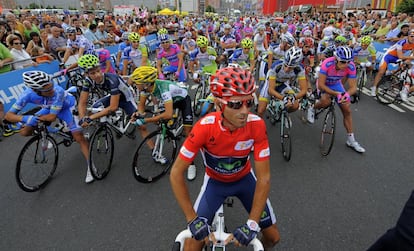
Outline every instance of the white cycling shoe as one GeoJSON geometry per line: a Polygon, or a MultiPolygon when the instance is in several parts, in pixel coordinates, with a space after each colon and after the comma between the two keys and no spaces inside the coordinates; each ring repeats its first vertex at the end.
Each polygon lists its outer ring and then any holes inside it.
{"type": "Polygon", "coordinates": [[[356,152],[360,153],[364,153],[365,151],[365,150],[357,141],[353,141],[347,140],[346,143],[347,146],[354,149],[356,152]]]}
{"type": "Polygon", "coordinates": [[[93,182],[94,180],[94,179],[91,173],[89,166],[88,165],[87,172],[85,180],[85,184],[86,182],[87,184],[93,182]]]}

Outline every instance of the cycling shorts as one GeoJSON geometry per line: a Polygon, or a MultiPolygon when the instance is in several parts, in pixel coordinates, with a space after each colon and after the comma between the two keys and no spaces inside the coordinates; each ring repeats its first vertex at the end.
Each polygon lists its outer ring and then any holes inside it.
{"type": "MultiPolygon", "coordinates": [[[[194,208],[198,216],[204,217],[208,220],[208,224],[211,225],[216,212],[223,203],[227,197],[236,197],[240,200],[247,212],[251,211],[256,185],[256,178],[252,171],[238,181],[232,182],[222,182],[212,179],[206,174],[204,177],[204,181],[197,199],[195,203],[194,208]]],[[[265,208],[262,213],[259,225],[262,230],[276,223],[276,217],[275,215],[269,199],[267,199],[265,208]]]]}
{"type": "MultiPolygon", "coordinates": [[[[184,67],[184,65],[181,69],[180,73],[178,77],[178,81],[183,82],[187,81],[186,80],[186,71],[184,67]]],[[[174,66],[168,65],[170,66],[166,66],[163,68],[163,72],[168,72],[175,73],[177,71],[178,67],[179,66],[174,66]]]]}
{"type": "Polygon", "coordinates": [[[392,63],[396,63],[399,58],[388,54],[386,54],[382,59],[379,65],[379,69],[384,69],[386,70],[388,66],[388,64],[392,63]]]}
{"type": "Polygon", "coordinates": [[[174,102],[173,106],[174,110],[175,108],[179,108],[180,109],[182,113],[183,123],[184,126],[192,126],[193,124],[193,115],[192,111],[191,100],[190,96],[187,95],[184,99],[180,100],[181,101],[174,102]]]}
{"type": "MultiPolygon", "coordinates": [[[[269,85],[269,81],[267,80],[264,85],[262,89],[260,91],[259,97],[259,101],[269,102],[269,98],[270,96],[268,91],[269,85]]],[[[289,93],[295,93],[294,91],[288,83],[280,83],[276,88],[275,90],[282,95],[289,93]]]]}

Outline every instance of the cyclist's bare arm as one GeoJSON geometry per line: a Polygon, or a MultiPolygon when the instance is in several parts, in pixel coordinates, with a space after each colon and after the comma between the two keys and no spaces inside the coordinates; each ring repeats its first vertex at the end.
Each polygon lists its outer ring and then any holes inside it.
{"type": "Polygon", "coordinates": [[[91,114],[90,119],[94,120],[104,116],[108,115],[117,110],[119,106],[119,102],[121,94],[116,94],[118,95],[111,95],[110,100],[110,105],[101,111],[97,113],[91,114]]]}
{"type": "Polygon", "coordinates": [[[260,221],[261,215],[265,207],[267,198],[268,198],[270,189],[270,160],[264,160],[262,161],[255,161],[255,174],[257,179],[255,191],[251,210],[249,214],[249,219],[256,221],[258,224],[260,221]]]}
{"type": "Polygon", "coordinates": [[[349,79],[348,77],[348,84],[349,86],[348,93],[351,95],[355,94],[357,90],[357,79],[355,78],[349,79]]]}
{"type": "Polygon", "coordinates": [[[296,93],[295,98],[298,99],[299,99],[306,95],[307,90],[308,86],[308,84],[306,80],[306,78],[304,79],[302,79],[298,81],[298,83],[300,88],[300,92],[298,93],[296,93]]]}
{"type": "Polygon", "coordinates": [[[183,211],[187,222],[189,222],[197,217],[197,215],[193,207],[189,194],[188,188],[185,181],[184,175],[190,164],[191,163],[181,159],[179,155],[175,161],[172,167],[170,175],[170,181],[172,189],[178,203],[183,211]]]}
{"type": "Polygon", "coordinates": [[[160,120],[168,120],[172,118],[173,114],[173,102],[171,101],[169,102],[165,102],[164,105],[165,111],[162,113],[153,117],[145,118],[145,122],[148,123],[152,123],[157,122],[160,120]]]}
{"type": "Polygon", "coordinates": [[[269,95],[275,97],[280,100],[282,100],[283,99],[283,95],[276,91],[276,80],[274,79],[269,79],[269,87],[268,91],[269,95]]]}
{"type": "Polygon", "coordinates": [[[140,97],[138,107],[138,113],[140,114],[144,114],[145,112],[145,106],[147,98],[145,95],[140,95],[140,97]]]}
{"type": "Polygon", "coordinates": [[[123,76],[127,75],[128,72],[126,71],[128,71],[129,61],[128,59],[124,59],[123,62],[123,66],[122,75],[125,75],[123,76]]]}
{"type": "Polygon", "coordinates": [[[79,118],[82,118],[86,116],[87,103],[88,103],[89,92],[85,91],[81,91],[80,97],[79,99],[78,110],[79,114],[79,118]]]}
{"type": "Polygon", "coordinates": [[[8,121],[9,122],[13,123],[20,122],[22,119],[23,115],[19,115],[9,111],[5,114],[4,119],[8,121]]]}
{"type": "Polygon", "coordinates": [[[404,55],[402,51],[403,50],[397,50],[397,55],[399,59],[406,60],[406,59],[410,60],[414,60],[414,56],[410,56],[413,54],[411,54],[407,56],[404,55]]]}

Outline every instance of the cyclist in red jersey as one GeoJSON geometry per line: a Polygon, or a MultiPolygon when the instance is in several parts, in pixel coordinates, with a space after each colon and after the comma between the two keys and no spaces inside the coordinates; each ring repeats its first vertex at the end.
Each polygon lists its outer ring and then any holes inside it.
{"type": "Polygon", "coordinates": [[[185,141],[172,168],[170,178],[171,185],[176,198],[185,215],[189,228],[194,238],[186,240],[184,250],[201,250],[210,233],[209,226],[212,222],[215,213],[227,197],[231,196],[238,197],[249,214],[247,222],[234,230],[226,242],[235,241],[235,245],[248,245],[260,230],[263,236],[261,241],[266,248],[272,248],[279,240],[279,233],[276,223],[276,217],[268,198],[270,187],[270,153],[265,123],[260,117],[250,112],[250,108],[254,105],[253,94],[255,90],[254,79],[250,72],[239,68],[228,67],[219,70],[212,76],[210,86],[212,94],[216,97],[215,101],[219,111],[207,115],[198,121],[185,141]],[[193,208],[189,195],[189,192],[184,179],[184,174],[199,150],[202,154],[206,171],[203,185],[193,208]],[[252,169],[249,156],[253,146],[254,148],[255,173],[252,169]]]}

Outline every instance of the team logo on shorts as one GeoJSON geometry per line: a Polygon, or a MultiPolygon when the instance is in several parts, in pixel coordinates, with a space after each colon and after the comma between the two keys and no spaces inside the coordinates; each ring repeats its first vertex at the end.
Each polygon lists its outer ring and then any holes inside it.
{"type": "Polygon", "coordinates": [[[236,143],[238,144],[236,144],[234,149],[237,150],[244,150],[251,149],[253,145],[254,141],[255,140],[251,139],[246,141],[240,141],[236,143]]]}

